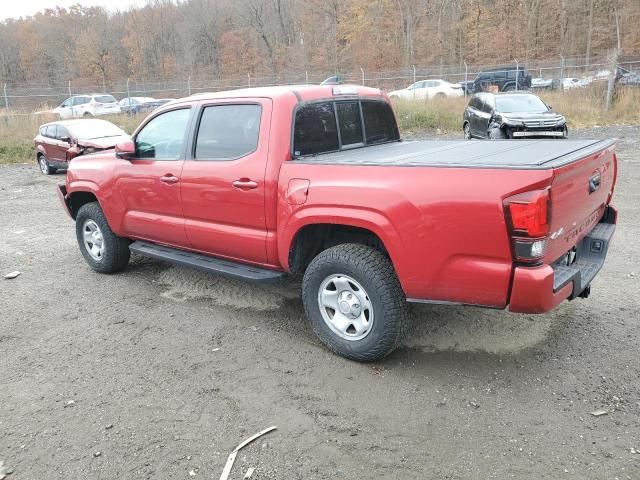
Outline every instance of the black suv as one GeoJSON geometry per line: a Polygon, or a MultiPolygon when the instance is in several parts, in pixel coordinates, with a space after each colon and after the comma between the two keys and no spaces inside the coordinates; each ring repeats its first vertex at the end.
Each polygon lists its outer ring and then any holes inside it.
{"type": "Polygon", "coordinates": [[[536,137],[541,138],[567,138],[568,134],[565,117],[555,112],[538,97],[533,94],[524,92],[502,93],[495,94],[482,92],[473,95],[464,111],[463,122],[464,135],[466,139],[477,138],[503,139],[536,137]]]}
{"type": "Polygon", "coordinates": [[[491,86],[496,86],[499,92],[503,92],[519,90],[528,90],[531,86],[532,78],[525,66],[515,66],[511,65],[507,66],[498,67],[480,72],[473,81],[463,82],[466,93],[475,93],[489,90],[491,86]]]}

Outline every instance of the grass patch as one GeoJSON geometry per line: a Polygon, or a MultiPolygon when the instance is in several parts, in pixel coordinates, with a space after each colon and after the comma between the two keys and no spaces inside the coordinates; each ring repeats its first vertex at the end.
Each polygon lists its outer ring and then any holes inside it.
{"type": "MultiPolygon", "coordinates": [[[[0,164],[35,162],[35,149],[33,140],[42,124],[57,120],[53,114],[27,114],[13,113],[0,113],[0,164]]],[[[106,117],[98,117],[109,121],[131,134],[147,114],[142,114],[131,116],[123,114],[106,117]]]]}
{"type": "Polygon", "coordinates": [[[15,163],[24,163],[33,160],[35,161],[35,151],[33,143],[24,142],[17,142],[6,144],[4,144],[4,141],[0,143],[0,164],[15,163]]]}

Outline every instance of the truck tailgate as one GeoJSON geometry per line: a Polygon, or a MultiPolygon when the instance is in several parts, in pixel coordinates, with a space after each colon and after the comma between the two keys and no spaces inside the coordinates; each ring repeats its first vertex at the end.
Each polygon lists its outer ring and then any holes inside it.
{"type": "Polygon", "coordinates": [[[559,259],[566,254],[591,231],[601,218],[613,192],[617,171],[617,161],[614,153],[615,143],[603,144],[602,148],[568,164],[555,168],[550,192],[551,204],[550,232],[545,255],[545,263],[552,263],[559,259]]]}

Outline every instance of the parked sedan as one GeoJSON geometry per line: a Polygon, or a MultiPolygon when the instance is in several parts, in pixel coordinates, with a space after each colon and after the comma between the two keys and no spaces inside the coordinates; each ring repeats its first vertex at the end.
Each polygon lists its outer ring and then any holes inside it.
{"type": "Polygon", "coordinates": [[[553,89],[553,79],[548,79],[537,77],[536,78],[532,78],[531,83],[531,89],[534,90],[542,90],[544,89],[549,90],[553,89]]]}
{"type": "Polygon", "coordinates": [[[506,139],[528,137],[542,137],[567,138],[568,132],[565,117],[555,112],[537,96],[531,93],[481,93],[473,95],[464,111],[463,122],[464,135],[466,139],[477,138],[506,139]]]}
{"type": "Polygon", "coordinates": [[[580,79],[572,77],[568,77],[561,79],[561,86],[563,90],[569,90],[575,88],[580,88],[584,87],[584,85],[581,81],[580,79]]]}
{"type": "Polygon", "coordinates": [[[99,119],[79,119],[47,123],[41,126],[37,135],[34,140],[38,165],[43,174],[47,175],[55,173],[59,169],[66,169],[70,161],[77,156],[113,148],[117,143],[130,138],[125,132],[110,122],[99,119]]]}
{"type": "Polygon", "coordinates": [[[53,109],[53,113],[58,115],[61,119],[76,118],[82,117],[89,118],[96,116],[122,113],[118,103],[112,95],[104,94],[90,94],[88,95],[79,95],[73,96],[64,101],[61,105],[53,109]]]}
{"type": "Polygon", "coordinates": [[[393,91],[388,94],[391,99],[416,100],[421,100],[430,99],[436,97],[458,97],[463,96],[464,92],[460,84],[453,84],[443,80],[438,79],[434,80],[423,80],[415,83],[404,89],[393,91]]]}
{"type": "Polygon", "coordinates": [[[640,87],[640,73],[636,72],[630,72],[622,75],[619,81],[619,85],[631,87],[640,87]]]}
{"type": "Polygon", "coordinates": [[[134,114],[151,111],[155,108],[153,105],[156,99],[149,97],[126,97],[119,101],[119,107],[123,113],[134,114]]]}

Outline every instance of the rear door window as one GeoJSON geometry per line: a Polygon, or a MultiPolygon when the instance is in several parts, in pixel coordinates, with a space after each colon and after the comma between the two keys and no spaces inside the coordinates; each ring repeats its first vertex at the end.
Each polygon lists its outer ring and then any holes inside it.
{"type": "Polygon", "coordinates": [[[49,138],[55,139],[56,137],[56,131],[57,127],[54,123],[53,125],[48,125],[46,128],[46,136],[49,138]]]}
{"type": "Polygon", "coordinates": [[[237,105],[217,105],[205,107],[199,125],[195,149],[195,158],[202,160],[233,160],[247,155],[257,149],[258,144],[262,106],[255,104],[239,104],[237,105]]]}
{"type": "Polygon", "coordinates": [[[82,105],[86,104],[90,102],[90,97],[84,96],[80,96],[82,97],[75,97],[73,100],[73,105],[75,106],[82,105]]]}
{"type": "Polygon", "coordinates": [[[294,152],[296,156],[301,155],[309,155],[338,150],[339,146],[338,133],[333,102],[327,102],[307,105],[297,110],[295,117],[294,138],[294,152]]]}

